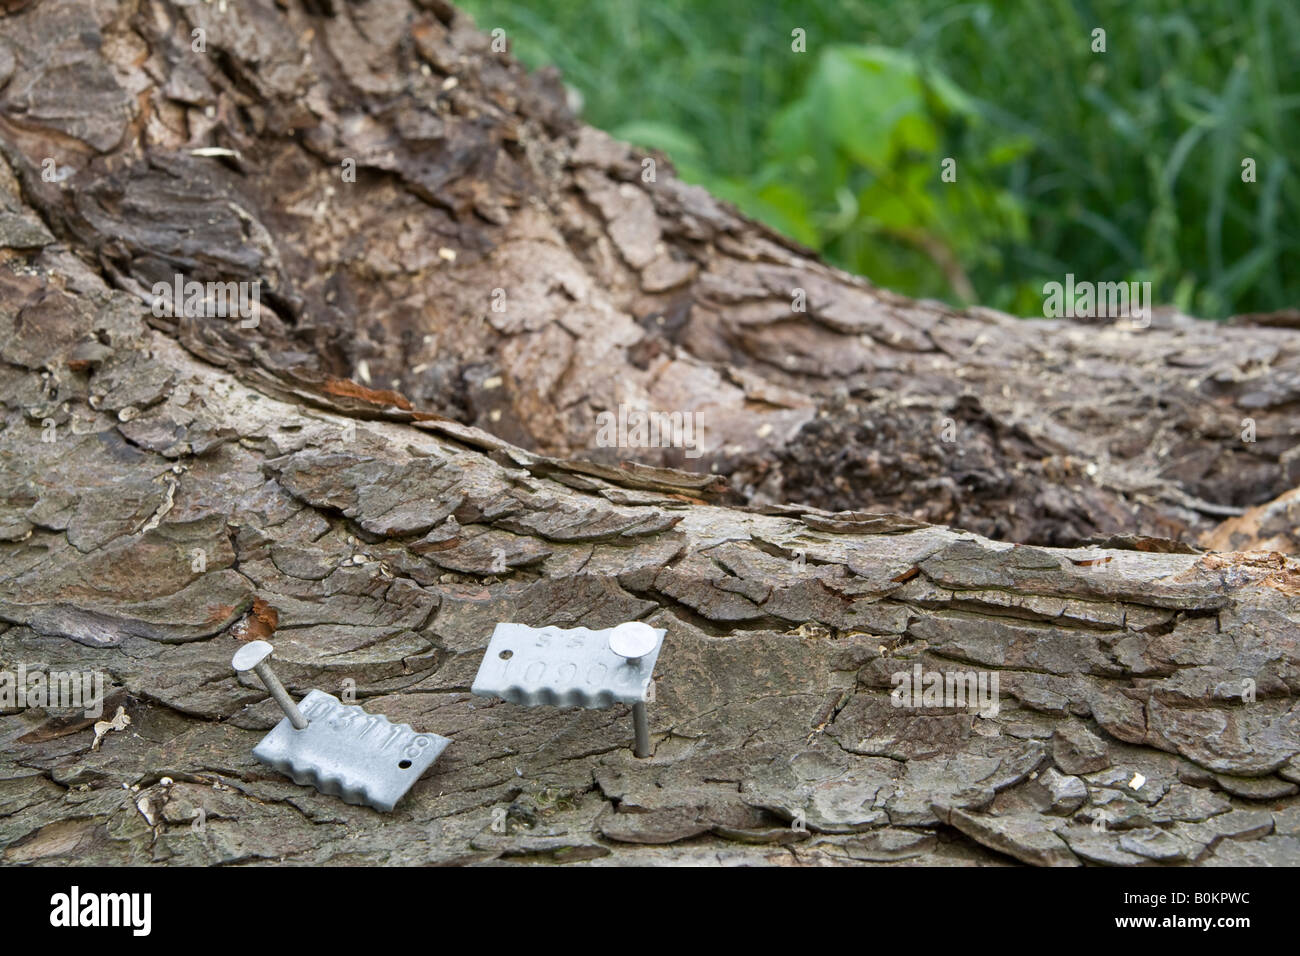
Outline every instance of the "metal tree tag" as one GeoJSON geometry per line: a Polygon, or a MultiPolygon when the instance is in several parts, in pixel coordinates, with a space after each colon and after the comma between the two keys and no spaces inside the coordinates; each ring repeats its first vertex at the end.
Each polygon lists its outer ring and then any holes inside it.
{"type": "Polygon", "coordinates": [[[667,631],[638,622],[629,622],[610,629],[594,630],[583,628],[564,629],[553,627],[537,628],[515,623],[497,623],[471,689],[475,695],[500,697],[525,706],[550,705],[604,709],[618,702],[632,705],[638,757],[649,756],[649,734],[645,705],[650,696],[654,668],[667,631]]]}
{"type": "Polygon", "coordinates": [[[385,813],[393,808],[451,742],[441,735],[416,733],[408,724],[395,724],[382,715],[368,713],[359,706],[346,704],[321,690],[313,689],[296,706],[267,664],[272,647],[262,640],[242,646],[232,662],[237,671],[255,670],[287,716],[253,749],[254,757],[292,778],[295,783],[309,785],[323,793],[341,797],[347,804],[368,805],[385,813]]]}

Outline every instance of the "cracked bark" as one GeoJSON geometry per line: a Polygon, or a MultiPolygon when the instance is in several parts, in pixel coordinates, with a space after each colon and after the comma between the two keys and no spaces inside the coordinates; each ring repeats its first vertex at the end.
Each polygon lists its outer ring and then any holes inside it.
{"type": "Polygon", "coordinates": [[[1283,316],[1216,327],[1158,311],[1149,330],[1037,321],[908,301],[838,272],[658,168],[646,183],[641,155],[574,121],[553,75],[527,76],[447,4],[376,0],[360,5],[103,3],[41,0],[0,21],[0,665],[102,670],[133,723],[101,739],[77,715],[31,709],[0,715],[0,843],[5,863],[539,862],[1294,863],[1300,860],[1299,563],[1276,552],[1198,552],[1258,541],[1289,552],[1300,351],[1283,316]],[[260,687],[239,684],[228,663],[238,640],[270,635],[290,691],[338,691],[350,679],[366,707],[454,741],[393,815],[381,815],[299,787],[253,761],[250,748],[279,715],[260,687]],[[635,618],[669,629],[651,715],[655,757],[633,759],[627,712],[524,708],[467,693],[495,621],[602,627],[635,618]],[[705,424],[703,457],[593,448],[597,412],[623,402],[698,411],[705,424]],[[261,321],[155,317],[144,303],[154,282],[261,280],[261,321]],[[893,673],[996,671],[1001,693],[998,715],[890,706],[893,673]],[[807,290],[809,312],[790,312],[791,288],[807,290]],[[959,429],[952,447],[936,438],[945,417],[959,429]],[[1247,417],[1259,440],[1238,440],[1247,417]]]}

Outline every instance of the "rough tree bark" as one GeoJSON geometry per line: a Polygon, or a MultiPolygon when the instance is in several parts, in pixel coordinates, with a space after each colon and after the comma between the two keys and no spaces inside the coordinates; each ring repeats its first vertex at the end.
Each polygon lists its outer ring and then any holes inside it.
{"type": "Polygon", "coordinates": [[[1150,329],[1035,321],[906,300],[836,271],[670,174],[571,117],[555,76],[528,76],[442,1],[190,3],[17,0],[0,28],[0,665],[102,670],[131,723],[101,736],[79,715],[29,708],[0,715],[0,839],[4,862],[256,862],[687,861],[1107,864],[1300,862],[1300,562],[1276,552],[1199,551],[1259,541],[1292,551],[1300,351],[1286,315],[1215,326],[1159,311],[1150,329]],[[260,688],[238,683],[228,664],[238,641],[271,634],[290,690],[355,688],[368,707],[454,742],[393,815],[381,815],[295,785],[253,761],[250,747],[278,716],[260,688]],[[627,712],[529,708],[472,698],[467,689],[495,621],[601,627],[636,617],[669,629],[652,710],[653,759],[631,757],[627,712]],[[597,413],[623,402],[700,413],[706,452],[697,460],[593,447],[597,413]],[[914,668],[997,672],[1003,697],[997,716],[891,707],[891,675],[914,668]],[[154,316],[149,291],[178,274],[201,281],[262,281],[260,320],[154,316]],[[806,290],[808,312],[791,311],[792,289],[806,290]]]}

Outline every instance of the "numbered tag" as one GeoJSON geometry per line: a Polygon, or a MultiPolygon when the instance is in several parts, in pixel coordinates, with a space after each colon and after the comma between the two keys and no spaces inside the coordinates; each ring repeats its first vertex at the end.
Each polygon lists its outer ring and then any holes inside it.
{"type": "Polygon", "coordinates": [[[298,704],[309,725],[297,731],[286,717],[253,749],[254,757],[291,777],[298,784],[312,786],[323,793],[340,796],[347,803],[370,806],[386,813],[399,801],[451,742],[438,734],[419,734],[406,724],[394,724],[382,715],[368,713],[359,706],[347,704],[315,688],[298,704]]]}
{"type": "Polygon", "coordinates": [[[555,627],[535,628],[515,623],[499,623],[496,627],[471,689],[475,695],[500,697],[519,704],[573,706],[602,709],[617,703],[631,704],[644,703],[649,699],[653,672],[666,631],[654,628],[654,642],[643,655],[633,661],[618,655],[610,646],[611,629],[595,630],[584,628],[563,629],[555,627]]]}

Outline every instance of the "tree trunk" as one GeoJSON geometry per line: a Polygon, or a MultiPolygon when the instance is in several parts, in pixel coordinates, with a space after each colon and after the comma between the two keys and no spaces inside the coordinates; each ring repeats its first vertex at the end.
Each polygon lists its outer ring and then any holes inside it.
{"type": "Polygon", "coordinates": [[[1279,553],[1199,550],[1295,542],[1284,493],[1300,483],[1300,350],[1285,315],[1216,326],[1159,310],[1146,330],[1077,321],[1032,321],[901,298],[838,271],[674,177],[662,157],[645,157],[574,120],[555,76],[529,76],[440,0],[199,3],[19,1],[0,23],[0,659],[5,670],[100,670],[130,723],[111,730],[75,713],[15,705],[0,718],[0,851],[5,862],[455,862],[508,860],[639,862],[1300,863],[1300,562],[1279,553]],[[232,651],[250,637],[270,637],[290,691],[354,689],[368,709],[453,739],[451,746],[390,816],[317,794],[256,763],[249,752],[279,711],[229,669],[232,651]],[[530,708],[472,697],[467,691],[496,621],[599,628],[635,618],[669,629],[650,712],[654,757],[632,757],[627,711],[530,708]],[[698,449],[605,447],[599,415],[623,405],[690,414],[703,430],[698,449]],[[245,316],[171,316],[156,293],[179,277],[196,282],[260,282],[260,305],[245,316]],[[894,706],[916,670],[996,679],[996,707],[894,706]]]}

